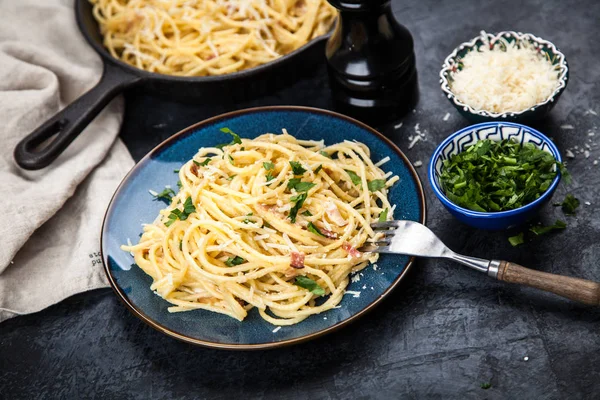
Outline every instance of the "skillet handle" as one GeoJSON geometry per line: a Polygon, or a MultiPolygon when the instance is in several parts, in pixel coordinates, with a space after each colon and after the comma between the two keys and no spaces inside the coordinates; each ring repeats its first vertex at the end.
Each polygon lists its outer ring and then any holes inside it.
{"type": "Polygon", "coordinates": [[[575,301],[594,306],[600,306],[600,283],[583,279],[547,273],[526,268],[517,264],[505,261],[500,261],[498,270],[497,279],[502,281],[520,284],[544,290],[575,301]]]}
{"type": "Polygon", "coordinates": [[[14,152],[15,161],[22,169],[33,170],[41,169],[52,163],[115,96],[128,87],[138,82],[141,78],[123,70],[109,62],[104,64],[103,74],[98,84],[44,123],[18,143],[14,152]],[[46,146],[38,149],[46,140],[51,140],[46,146]]]}

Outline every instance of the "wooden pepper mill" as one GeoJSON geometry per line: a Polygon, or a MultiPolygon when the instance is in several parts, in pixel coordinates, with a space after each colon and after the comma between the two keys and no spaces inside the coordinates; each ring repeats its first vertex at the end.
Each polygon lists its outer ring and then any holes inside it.
{"type": "Polygon", "coordinates": [[[418,88],[416,67],[412,36],[408,30],[396,21],[391,10],[390,0],[328,0],[340,13],[336,26],[327,43],[326,51],[330,84],[335,108],[343,113],[374,125],[395,119],[413,108],[418,100],[418,88]]]}

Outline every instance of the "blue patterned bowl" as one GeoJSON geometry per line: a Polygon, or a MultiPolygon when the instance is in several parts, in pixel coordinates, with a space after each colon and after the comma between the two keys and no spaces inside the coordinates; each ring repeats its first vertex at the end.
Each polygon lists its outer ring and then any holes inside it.
{"type": "Polygon", "coordinates": [[[429,180],[435,194],[449,212],[464,223],[477,228],[489,230],[500,230],[514,227],[522,224],[533,218],[550,199],[560,180],[560,171],[553,181],[547,191],[534,201],[517,209],[499,212],[477,212],[459,206],[451,202],[444,194],[439,179],[443,166],[443,161],[447,159],[452,155],[460,153],[468,146],[473,145],[478,141],[484,139],[499,141],[506,139],[511,139],[520,143],[532,143],[541,149],[552,154],[558,162],[563,162],[559,151],[549,138],[536,130],[526,126],[514,123],[494,122],[489,122],[469,126],[451,135],[438,146],[430,160],[428,172],[429,180]]]}
{"type": "Polygon", "coordinates": [[[200,147],[217,145],[225,139],[219,128],[228,127],[245,138],[252,138],[267,132],[280,132],[283,127],[299,139],[324,140],[327,145],[346,140],[356,140],[368,145],[374,161],[390,156],[390,161],[381,167],[399,176],[401,180],[390,188],[389,201],[397,206],[395,218],[425,222],[425,199],[420,181],[410,162],[390,140],[362,123],[339,114],[320,109],[287,107],[265,107],[236,111],[209,119],[182,130],[159,145],[141,160],[127,175],[117,190],[108,208],[102,229],[101,246],[105,270],[110,283],[118,296],[135,315],[154,328],[172,337],[194,344],[227,349],[254,349],[274,347],[305,341],[340,328],[364,314],[385,298],[399,283],[415,260],[407,256],[382,255],[375,267],[368,265],[348,287],[348,293],[337,308],[312,316],[298,324],[277,329],[261,318],[256,310],[252,310],[245,320],[241,322],[227,316],[203,310],[175,313],[168,313],[169,304],[150,290],[152,279],[136,266],[131,255],[120,249],[120,245],[137,239],[142,232],[141,223],[151,223],[165,204],[153,200],[148,190],[160,190],[169,184],[175,189],[178,176],[172,172],[191,158],[200,147]]]}
{"type": "Polygon", "coordinates": [[[440,74],[440,82],[442,90],[452,104],[464,117],[473,122],[481,122],[498,120],[514,122],[525,123],[541,119],[552,109],[567,86],[569,70],[565,55],[552,43],[529,33],[523,33],[511,31],[504,31],[496,34],[491,34],[484,32],[470,41],[460,44],[444,61],[440,74]],[[558,72],[559,76],[557,87],[548,98],[530,108],[519,112],[497,113],[485,110],[478,110],[460,101],[452,91],[452,83],[454,74],[458,73],[462,68],[461,60],[469,51],[475,51],[482,46],[497,42],[501,38],[511,42],[530,42],[539,52],[543,52],[552,63],[559,66],[558,72]]]}

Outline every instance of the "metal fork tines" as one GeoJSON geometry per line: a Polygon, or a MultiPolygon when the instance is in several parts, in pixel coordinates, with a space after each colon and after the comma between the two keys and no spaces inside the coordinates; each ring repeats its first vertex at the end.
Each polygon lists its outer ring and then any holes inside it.
{"type": "Polygon", "coordinates": [[[418,222],[401,220],[396,220],[371,224],[372,229],[377,233],[371,242],[357,250],[365,252],[401,254],[422,257],[444,258],[452,260],[484,273],[493,278],[508,282],[522,284],[555,293],[561,296],[588,304],[600,306],[600,283],[533,270],[505,261],[484,259],[462,255],[452,251],[429,229],[418,222]]]}
{"type": "Polygon", "coordinates": [[[451,250],[428,228],[418,222],[403,220],[394,220],[390,221],[374,223],[370,225],[377,234],[374,241],[358,249],[360,251],[367,252],[401,254],[420,257],[441,258],[446,258],[454,260],[482,272],[488,272],[490,264],[490,260],[486,260],[473,257],[465,256],[455,253],[451,250]]]}

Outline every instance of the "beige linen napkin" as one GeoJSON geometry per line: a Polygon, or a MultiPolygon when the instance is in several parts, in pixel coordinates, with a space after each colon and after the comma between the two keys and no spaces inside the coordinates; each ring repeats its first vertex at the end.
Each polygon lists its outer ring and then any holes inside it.
{"type": "Polygon", "coordinates": [[[0,227],[0,321],[21,314],[36,312],[78,292],[106,286],[99,255],[99,237],[103,216],[112,194],[133,163],[128,151],[117,136],[122,118],[122,100],[118,99],[110,104],[51,166],[39,171],[20,170],[14,162],[12,153],[18,141],[66,105],[91,88],[99,79],[102,69],[100,58],[85,41],[76,26],[72,0],[2,0],[0,5],[0,185],[2,189],[0,208],[4,213],[0,227]]]}

